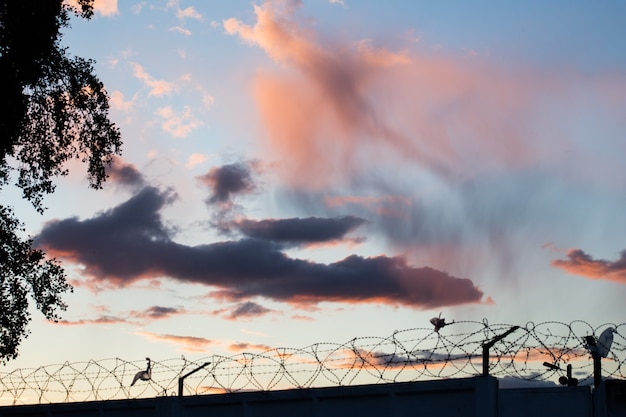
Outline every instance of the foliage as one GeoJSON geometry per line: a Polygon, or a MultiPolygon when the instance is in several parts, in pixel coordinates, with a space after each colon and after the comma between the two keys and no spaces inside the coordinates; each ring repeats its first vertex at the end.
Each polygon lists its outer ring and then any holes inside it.
{"type": "Polygon", "coordinates": [[[67,49],[60,46],[60,29],[69,25],[69,11],[74,10],[84,17],[91,17],[93,0],[81,0],[82,12],[70,7],[59,0],[42,1],[34,0],[5,0],[0,6],[0,78],[2,85],[0,121],[0,134],[2,138],[0,177],[7,182],[14,167],[6,163],[6,155],[15,158],[19,175],[17,185],[23,190],[23,194],[39,211],[43,211],[42,203],[43,195],[54,191],[53,177],[68,174],[64,165],[70,158],[79,158],[88,164],[88,173],[92,188],[99,188],[106,177],[105,168],[114,153],[118,153],[121,143],[119,131],[108,119],[108,97],[103,85],[93,73],[93,61],[67,55],[67,49]]]}
{"type": "MultiPolygon", "coordinates": [[[[121,142],[119,130],[108,118],[108,96],[101,81],[94,75],[93,61],[69,55],[67,49],[61,46],[61,29],[68,27],[72,14],[89,19],[93,14],[93,0],[76,0],[74,6],[63,0],[0,0],[0,188],[13,183],[22,190],[23,197],[33,205],[38,212],[44,213],[43,197],[55,190],[54,177],[68,175],[67,162],[72,159],[78,159],[87,164],[87,172],[91,187],[98,189],[106,179],[106,168],[115,154],[120,154],[121,142]]],[[[2,310],[0,333],[0,361],[17,357],[18,344],[28,333],[26,327],[30,319],[28,308],[28,293],[36,300],[37,308],[49,319],[57,319],[56,311],[66,307],[59,296],[72,288],[66,283],[64,271],[55,260],[46,260],[43,252],[32,247],[32,240],[20,238],[24,228],[9,207],[0,204],[0,283],[2,310]]]]}
{"type": "Polygon", "coordinates": [[[31,294],[35,301],[38,309],[44,314],[47,319],[58,320],[57,309],[65,310],[66,306],[61,299],[61,294],[72,288],[65,280],[64,270],[56,263],[50,260],[46,260],[43,251],[32,249],[32,240],[21,240],[16,233],[23,228],[10,209],[0,206],[0,304],[3,312],[0,318],[0,362],[17,357],[17,348],[22,340],[27,334],[26,326],[30,320],[27,295],[31,294]]]}

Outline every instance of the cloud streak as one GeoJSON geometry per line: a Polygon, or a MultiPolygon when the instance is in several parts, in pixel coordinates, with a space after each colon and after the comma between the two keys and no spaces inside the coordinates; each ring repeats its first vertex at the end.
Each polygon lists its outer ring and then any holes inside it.
{"type": "Polygon", "coordinates": [[[263,316],[274,311],[263,306],[257,303],[250,301],[246,301],[241,303],[236,304],[234,307],[226,309],[220,309],[213,312],[216,315],[220,315],[229,320],[249,319],[263,316]]]}
{"type": "Polygon", "coordinates": [[[322,302],[379,303],[417,308],[425,308],[481,302],[483,292],[468,279],[458,278],[429,267],[414,267],[401,257],[378,256],[374,257],[349,256],[339,261],[326,264],[293,258],[282,251],[282,246],[270,240],[249,238],[189,246],[174,242],[161,219],[160,210],[174,201],[173,193],[146,186],[139,193],[120,205],[86,220],[72,218],[48,222],[35,240],[35,245],[50,254],[84,266],[84,275],[91,277],[91,285],[124,287],[140,281],[164,276],[182,282],[203,284],[214,288],[212,296],[237,302],[245,302],[254,296],[299,305],[312,305],[322,302]]]}
{"type": "MultiPolygon", "coordinates": [[[[185,310],[180,308],[159,306],[155,305],[143,310],[133,310],[116,315],[107,314],[103,314],[96,318],[92,319],[66,320],[60,320],[57,324],[72,326],[87,325],[91,325],[95,324],[99,325],[122,324],[133,323],[131,324],[142,325],[151,321],[167,319],[179,315],[189,313],[185,310]]],[[[108,314],[108,309],[103,310],[108,314]]]]}
{"type": "Polygon", "coordinates": [[[137,334],[151,340],[159,342],[167,342],[173,344],[178,345],[182,351],[193,352],[204,352],[211,345],[215,343],[213,341],[205,338],[190,336],[184,336],[168,334],[160,334],[148,332],[137,332],[137,334]]]}
{"type": "Polygon", "coordinates": [[[253,344],[245,342],[238,343],[233,343],[228,346],[228,350],[238,352],[249,350],[254,350],[263,352],[268,351],[272,349],[269,345],[259,344],[253,344]]]}
{"type": "Polygon", "coordinates": [[[365,223],[365,220],[354,216],[344,216],[333,218],[319,218],[315,217],[303,218],[276,219],[256,220],[245,219],[236,223],[235,227],[247,237],[266,240],[278,243],[295,244],[327,243],[341,240],[345,238],[345,234],[355,229],[359,226],[365,223]]]}

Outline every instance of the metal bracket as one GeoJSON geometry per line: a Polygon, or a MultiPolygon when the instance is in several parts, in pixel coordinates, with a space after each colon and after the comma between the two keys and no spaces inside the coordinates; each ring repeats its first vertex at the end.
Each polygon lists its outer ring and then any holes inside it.
{"type": "Polygon", "coordinates": [[[198,371],[204,368],[210,364],[212,363],[210,362],[206,362],[206,363],[182,376],[178,378],[178,396],[182,398],[183,392],[183,383],[184,379],[198,371]]]}

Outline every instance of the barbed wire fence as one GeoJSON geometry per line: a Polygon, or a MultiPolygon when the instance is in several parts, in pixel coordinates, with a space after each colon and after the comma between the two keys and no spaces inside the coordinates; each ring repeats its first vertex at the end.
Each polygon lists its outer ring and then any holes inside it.
{"type": "Polygon", "coordinates": [[[626,324],[605,324],[595,327],[584,321],[527,323],[523,326],[490,323],[484,321],[459,321],[448,323],[437,332],[431,327],[396,331],[386,337],[357,337],[343,343],[318,343],[302,348],[279,347],[258,353],[245,352],[229,356],[213,355],[190,361],[183,357],[160,360],[151,357],[150,378],[131,385],[134,375],[147,370],[145,361],[114,358],[57,364],[0,373],[0,405],[9,405],[142,398],[171,395],[190,395],[387,383],[469,377],[486,373],[499,378],[513,378],[525,381],[554,382],[565,375],[565,367],[569,364],[580,386],[594,384],[593,362],[585,336],[596,336],[609,326],[617,330],[609,354],[601,362],[603,378],[624,379],[626,374],[626,324]]]}

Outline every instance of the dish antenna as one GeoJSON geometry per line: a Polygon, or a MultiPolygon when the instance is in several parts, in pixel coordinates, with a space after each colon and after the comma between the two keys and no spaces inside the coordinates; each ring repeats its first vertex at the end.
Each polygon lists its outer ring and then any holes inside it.
{"type": "Polygon", "coordinates": [[[602,380],[601,371],[601,358],[606,358],[610,350],[613,340],[613,334],[618,332],[614,327],[609,327],[600,334],[598,340],[592,335],[585,336],[583,339],[585,342],[585,348],[589,350],[593,359],[594,371],[594,386],[597,387],[601,384],[602,380]]]}
{"type": "Polygon", "coordinates": [[[584,341],[585,339],[586,347],[591,353],[603,358],[607,357],[611,347],[614,338],[613,334],[618,332],[614,327],[607,327],[600,335],[596,341],[595,336],[585,336],[584,341]]]}

